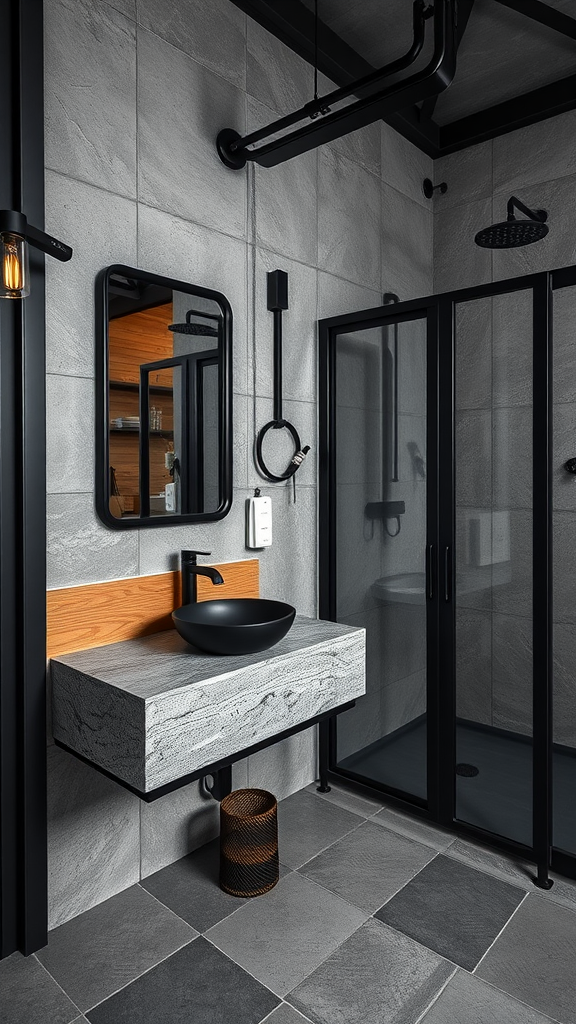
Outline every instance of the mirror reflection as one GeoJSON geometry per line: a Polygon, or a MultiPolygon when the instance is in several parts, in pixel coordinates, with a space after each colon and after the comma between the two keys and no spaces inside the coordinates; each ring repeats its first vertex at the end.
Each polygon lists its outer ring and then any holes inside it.
{"type": "Polygon", "coordinates": [[[224,397],[228,389],[222,383],[231,331],[229,307],[222,296],[172,282],[127,268],[109,268],[105,282],[106,344],[107,492],[103,499],[106,518],[127,525],[127,521],[164,520],[175,517],[216,518],[226,515],[231,461],[225,446],[229,443],[224,397]]]}

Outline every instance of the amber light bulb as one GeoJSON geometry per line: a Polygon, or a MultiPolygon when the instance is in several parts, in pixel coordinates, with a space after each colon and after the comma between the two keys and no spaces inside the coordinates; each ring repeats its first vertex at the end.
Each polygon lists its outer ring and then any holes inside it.
{"type": "Polygon", "coordinates": [[[2,277],[0,289],[0,297],[9,298],[23,298],[29,294],[29,278],[27,245],[25,239],[20,235],[10,232],[5,232],[0,235],[0,256],[2,272],[2,277]]]}

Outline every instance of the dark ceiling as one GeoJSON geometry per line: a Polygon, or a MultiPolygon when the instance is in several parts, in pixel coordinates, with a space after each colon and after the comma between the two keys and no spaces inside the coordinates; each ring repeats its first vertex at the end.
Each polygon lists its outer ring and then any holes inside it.
{"type": "MultiPolygon", "coordinates": [[[[456,75],[450,87],[438,97],[386,118],[395,127],[432,156],[438,156],[576,107],[576,0],[463,0],[459,0],[459,44],[456,75]]],[[[374,68],[382,67],[405,52],[412,41],[412,0],[318,0],[319,28],[319,68],[339,85],[347,84],[374,68]]],[[[309,61],[313,61],[314,0],[233,0],[309,61]]]]}

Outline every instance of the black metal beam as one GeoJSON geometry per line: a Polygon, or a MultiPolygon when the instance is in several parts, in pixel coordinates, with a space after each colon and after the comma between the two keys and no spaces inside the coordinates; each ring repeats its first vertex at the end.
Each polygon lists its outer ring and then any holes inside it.
{"type": "MultiPolygon", "coordinates": [[[[0,958],[18,949],[29,954],[47,943],[47,867],[45,703],[46,699],[45,446],[44,256],[33,249],[30,254],[31,295],[23,301],[0,301],[0,841],[0,958]]],[[[44,223],[43,24],[43,0],[0,0],[0,51],[4,102],[0,106],[0,133],[3,157],[0,166],[0,206],[20,211],[41,229],[44,223]]]]}
{"type": "Polygon", "coordinates": [[[562,34],[576,40],[576,20],[560,11],[539,0],[496,0],[496,2],[562,34]]]}
{"type": "Polygon", "coordinates": [[[498,136],[572,109],[576,108],[576,75],[572,75],[564,79],[489,108],[440,127],[439,131],[440,149],[443,154],[451,153],[475,144],[498,136]]]}
{"type": "MultiPolygon", "coordinates": [[[[456,40],[456,52],[458,52],[459,47],[466,30],[474,5],[475,0],[459,0],[457,7],[456,40]]],[[[432,119],[439,98],[439,94],[425,100],[420,109],[422,118],[428,120],[432,119]]]]}

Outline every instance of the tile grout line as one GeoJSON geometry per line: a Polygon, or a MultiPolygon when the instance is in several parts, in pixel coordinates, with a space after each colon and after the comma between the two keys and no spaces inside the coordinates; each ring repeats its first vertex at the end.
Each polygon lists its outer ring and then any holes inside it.
{"type": "Polygon", "coordinates": [[[270,1021],[271,1021],[273,1016],[281,1006],[286,1006],[290,1009],[299,1014],[305,1024],[313,1024],[309,1017],[305,1017],[289,1003],[285,1000],[282,1000],[278,1007],[277,1007],[269,1014],[258,1023],[261,1024],[265,1024],[270,1021]]]}
{"type": "Polygon", "coordinates": [[[190,945],[200,937],[199,934],[184,942],[156,963],[152,965],[125,984],[120,986],[100,1001],[81,1012],[85,1015],[105,1003],[114,996],[138,981],[157,967],[164,963],[181,950],[190,945]]]}
{"type": "Polygon", "coordinates": [[[33,954],[34,958],[41,968],[56,985],[71,1003],[76,1008],[78,1012],[76,1016],[72,1018],[69,1024],[73,1024],[77,1017],[78,1016],[82,1016],[82,1011],[68,993],[63,987],[45,966],[35,953],[33,954]]]}
{"type": "MultiPolygon", "coordinates": [[[[279,1006],[285,1000],[284,997],[275,992],[266,984],[259,979],[244,966],[236,961],[230,954],[217,945],[218,944],[205,933],[201,936],[215,949],[224,956],[232,963],[239,968],[261,986],[273,995],[276,999],[280,1000],[279,1006]]],[[[279,1007],[275,1007],[272,1013],[279,1007]]]]}
{"type": "Polygon", "coordinates": [[[529,893],[526,891],[524,896],[514,911],[504,925],[500,930],[488,948],[482,956],[470,974],[475,975],[478,969],[486,957],[512,920],[528,897],[529,893]]]}
{"type": "Polygon", "coordinates": [[[487,986],[497,992],[506,996],[511,999],[515,1000],[520,1004],[533,1011],[543,1014],[545,1018],[551,1022],[551,1024],[563,1024],[563,1023],[541,1010],[527,1003],[517,996],[512,994],[483,978],[477,978],[478,982],[487,986]]]}
{"type": "Polygon", "coordinates": [[[415,1022],[415,1024],[420,1024],[424,1019],[430,1010],[438,1001],[440,997],[457,974],[459,968],[457,967],[452,973],[435,996],[415,1022]]]}

